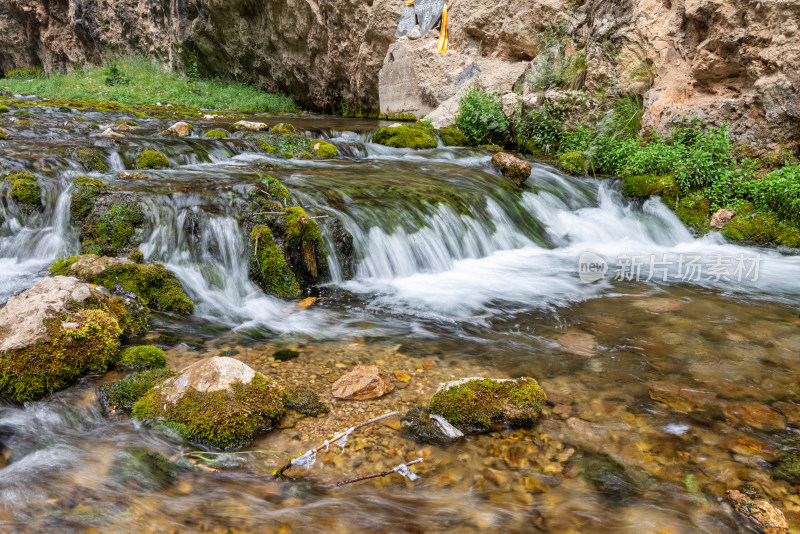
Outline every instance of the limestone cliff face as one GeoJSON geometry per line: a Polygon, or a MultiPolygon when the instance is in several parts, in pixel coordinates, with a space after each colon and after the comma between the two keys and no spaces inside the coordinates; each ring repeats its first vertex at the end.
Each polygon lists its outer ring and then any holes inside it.
{"type": "MultiPolygon", "coordinates": [[[[713,122],[727,122],[738,141],[767,144],[800,139],[800,0],[584,0],[579,8],[564,0],[485,0],[481,3],[452,0],[449,14],[450,53],[436,57],[431,33],[426,41],[395,42],[393,35],[404,2],[397,0],[133,0],[0,0],[0,71],[17,65],[42,64],[46,69],[65,68],[77,61],[99,61],[107,51],[133,51],[151,54],[176,67],[186,66],[195,57],[203,74],[227,76],[255,82],[269,90],[285,92],[307,107],[330,110],[343,101],[357,107],[376,108],[411,92],[406,111],[425,111],[449,101],[478,68],[480,82],[486,89],[509,90],[508,76],[529,69],[542,45],[540,32],[562,17],[567,19],[569,52],[583,51],[587,63],[583,86],[590,90],[614,86],[643,95],[647,125],[661,128],[681,115],[700,115],[713,122]],[[386,67],[383,89],[379,72],[386,67]]],[[[519,75],[514,88],[525,93],[525,75],[519,75]]]]}

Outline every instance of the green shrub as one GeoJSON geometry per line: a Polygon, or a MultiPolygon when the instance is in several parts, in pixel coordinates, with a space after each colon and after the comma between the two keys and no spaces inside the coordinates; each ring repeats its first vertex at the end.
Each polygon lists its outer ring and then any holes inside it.
{"type": "Polygon", "coordinates": [[[661,138],[655,141],[641,146],[637,146],[634,150],[630,151],[621,166],[615,169],[621,176],[652,175],[663,175],[672,173],[675,167],[680,162],[680,151],[673,146],[666,144],[661,138]]]}
{"type": "Polygon", "coordinates": [[[503,111],[503,107],[499,95],[492,93],[485,93],[471,87],[466,94],[460,99],[456,123],[459,129],[472,145],[495,144],[504,145],[508,135],[509,123],[503,111]]]}
{"type": "Polygon", "coordinates": [[[794,164],[777,170],[752,183],[753,199],[758,205],[773,211],[782,217],[791,221],[800,222],[800,165],[794,164]]]}
{"type": "Polygon", "coordinates": [[[526,116],[518,108],[514,113],[510,122],[510,128],[519,148],[526,146],[531,143],[536,147],[548,152],[557,148],[560,142],[564,125],[564,112],[560,106],[545,100],[541,108],[532,109],[526,116]]]}

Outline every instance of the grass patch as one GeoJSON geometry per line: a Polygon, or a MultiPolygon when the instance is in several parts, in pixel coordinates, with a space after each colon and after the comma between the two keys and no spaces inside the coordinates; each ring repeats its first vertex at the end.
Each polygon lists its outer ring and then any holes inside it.
{"type": "Polygon", "coordinates": [[[128,56],[107,62],[103,65],[86,67],[69,73],[54,73],[49,76],[35,75],[14,75],[0,80],[0,88],[13,93],[34,94],[44,98],[75,99],[87,98],[141,104],[170,104],[225,111],[260,112],[293,112],[299,110],[291,98],[266,92],[255,86],[237,82],[218,79],[206,80],[194,80],[173,72],[166,72],[157,64],[146,58],[135,56],[128,56]]]}

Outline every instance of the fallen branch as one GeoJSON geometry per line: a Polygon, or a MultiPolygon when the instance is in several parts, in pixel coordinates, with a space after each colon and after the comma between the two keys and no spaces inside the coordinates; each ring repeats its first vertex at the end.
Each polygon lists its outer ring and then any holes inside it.
{"type": "Polygon", "coordinates": [[[356,430],[385,419],[400,414],[396,410],[395,411],[379,416],[356,425],[337,435],[331,440],[325,440],[325,442],[317,447],[309,450],[289,462],[276,472],[275,477],[281,477],[283,473],[294,465],[302,465],[310,468],[315,461],[316,453],[322,449],[327,448],[332,444],[336,444],[344,449],[348,436],[356,430]]]}
{"type": "Polygon", "coordinates": [[[308,217],[304,217],[297,219],[300,221],[313,220],[318,219],[322,219],[330,217],[327,215],[322,215],[320,216],[308,217]]]}
{"type": "Polygon", "coordinates": [[[269,211],[265,212],[255,212],[250,215],[286,215],[289,213],[285,212],[272,212],[269,211]]]}
{"type": "Polygon", "coordinates": [[[419,458],[412,461],[382,472],[365,475],[326,485],[316,487],[316,489],[323,490],[327,490],[337,488],[349,484],[375,478],[387,476],[396,472],[412,480],[412,481],[419,477],[408,469],[409,466],[422,462],[424,458],[419,458]]]}

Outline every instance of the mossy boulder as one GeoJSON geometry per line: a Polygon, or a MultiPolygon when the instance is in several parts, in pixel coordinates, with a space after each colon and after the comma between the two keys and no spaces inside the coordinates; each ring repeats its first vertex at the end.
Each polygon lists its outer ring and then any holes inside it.
{"type": "Polygon", "coordinates": [[[136,161],[136,169],[140,170],[145,169],[160,169],[169,167],[170,165],[169,161],[165,155],[157,151],[150,149],[146,149],[138,157],[136,161]]]}
{"type": "Polygon", "coordinates": [[[284,133],[273,131],[267,133],[253,134],[247,136],[248,139],[254,140],[259,149],[263,152],[270,154],[277,154],[289,159],[302,154],[307,154],[316,159],[329,159],[338,155],[338,149],[333,145],[324,141],[309,139],[302,135],[291,133],[284,133]]]}
{"type": "Polygon", "coordinates": [[[104,371],[114,362],[124,330],[123,324],[128,312],[122,299],[110,295],[89,284],[83,283],[71,277],[58,276],[44,278],[23,293],[10,299],[0,311],[0,396],[11,398],[19,402],[34,400],[67,387],[88,371],[104,371]]]}
{"type": "Polygon", "coordinates": [[[438,142],[432,129],[420,123],[414,124],[396,125],[380,128],[375,132],[373,140],[376,143],[395,148],[430,149],[438,147],[438,142]]]}
{"type": "Polygon", "coordinates": [[[800,485],[800,450],[793,450],[779,457],[773,468],[773,474],[776,478],[785,480],[794,485],[800,485]]]}
{"type": "Polygon", "coordinates": [[[2,129],[0,127],[0,141],[5,140],[10,140],[12,137],[8,134],[2,129]]]}
{"type": "Polygon", "coordinates": [[[212,129],[205,134],[204,137],[207,138],[211,139],[224,138],[228,137],[228,133],[223,130],[219,129],[212,129]]]}
{"type": "Polygon", "coordinates": [[[72,196],[70,200],[71,219],[73,223],[82,223],[89,215],[92,211],[95,199],[106,189],[106,185],[102,180],[84,176],[80,176],[73,179],[72,192],[72,196]]]}
{"type": "Polygon", "coordinates": [[[463,432],[478,432],[490,430],[494,424],[499,424],[516,426],[530,424],[536,421],[546,397],[536,381],[530,378],[504,379],[467,378],[440,385],[437,391],[430,400],[428,408],[432,414],[440,415],[463,432]]]}
{"type": "Polygon", "coordinates": [[[128,258],[132,263],[140,264],[144,263],[144,255],[139,249],[133,248],[128,254],[128,258]]]}
{"type": "Polygon", "coordinates": [[[709,214],[711,203],[705,196],[702,191],[695,191],[680,198],[677,206],[676,213],[682,222],[687,226],[703,234],[708,229],[709,214]]]}
{"type": "Polygon", "coordinates": [[[90,255],[67,258],[56,262],[49,268],[52,274],[72,276],[104,287],[112,292],[118,283],[124,290],[134,293],[142,303],[150,309],[162,311],[170,311],[182,314],[191,314],[195,306],[185,293],[182,286],[173,273],[160,264],[139,264],[124,262],[113,258],[90,255]]]}
{"type": "Polygon", "coordinates": [[[279,123],[272,127],[271,131],[273,132],[287,134],[295,134],[295,127],[288,123],[279,123]]]}
{"type": "Polygon", "coordinates": [[[97,148],[91,147],[83,147],[85,148],[80,148],[75,151],[75,156],[84,166],[89,171],[93,171],[104,172],[108,170],[108,167],[103,159],[103,152],[97,148]]]}
{"type": "MultiPolygon", "coordinates": [[[[102,194],[88,193],[95,195],[91,210],[85,220],[80,232],[80,239],[83,253],[92,254],[121,255],[138,245],[142,238],[142,225],[144,221],[144,214],[139,208],[139,199],[137,195],[132,193],[118,193],[101,191],[102,194]]],[[[81,214],[85,208],[86,203],[81,206],[81,214]]]]}
{"type": "Polygon", "coordinates": [[[758,211],[750,204],[740,204],[736,210],[736,214],[732,219],[720,232],[730,241],[742,241],[757,244],[774,244],[794,248],[800,248],[800,226],[788,221],[783,220],[773,213],[758,211]]]}
{"type": "MultiPolygon", "coordinates": [[[[269,203],[277,203],[281,208],[286,207],[290,200],[290,194],[288,190],[280,181],[269,175],[261,177],[259,185],[253,196],[257,199],[261,200],[265,200],[269,203]]],[[[263,208],[269,208],[270,204],[261,203],[263,208]]]]}
{"type": "Polygon", "coordinates": [[[29,173],[21,172],[6,174],[3,178],[8,184],[10,188],[10,195],[12,199],[23,207],[29,209],[34,209],[41,206],[41,191],[35,176],[29,173]]]}
{"type": "Polygon", "coordinates": [[[303,386],[298,386],[286,390],[286,402],[285,406],[292,409],[301,414],[314,417],[329,412],[329,408],[321,401],[316,393],[309,389],[303,386]]]}
{"type": "Polygon", "coordinates": [[[151,345],[143,345],[126,348],[119,353],[116,363],[116,367],[120,369],[131,370],[153,369],[162,368],[166,365],[167,357],[163,350],[158,347],[151,345]]]}
{"type": "Polygon", "coordinates": [[[173,376],[174,372],[164,369],[153,369],[135,373],[124,379],[102,385],[97,392],[98,401],[106,412],[120,412],[130,413],[135,403],[156,385],[173,376]]]}
{"type": "Polygon", "coordinates": [[[576,151],[562,154],[558,156],[558,161],[563,171],[569,175],[578,176],[585,174],[586,160],[585,153],[576,151]]]}
{"type": "Polygon", "coordinates": [[[337,157],[339,154],[339,152],[335,145],[321,140],[314,140],[312,149],[311,154],[317,159],[328,159],[337,157]]]}
{"type": "Polygon", "coordinates": [[[190,442],[225,449],[236,449],[250,444],[259,432],[270,430],[283,414],[286,401],[286,391],[274,381],[256,372],[238,360],[226,357],[213,357],[193,364],[148,392],[133,406],[133,416],[143,422],[166,424],[179,431],[184,438],[190,442]]]}
{"type": "Polygon", "coordinates": [[[623,179],[622,190],[623,194],[629,198],[646,198],[653,195],[659,195],[667,199],[675,199],[678,193],[678,187],[672,175],[646,175],[628,176],[623,179]]]}
{"type": "Polygon", "coordinates": [[[448,127],[437,130],[442,142],[446,146],[468,146],[468,141],[465,135],[455,126],[448,127]]]}
{"type": "Polygon", "coordinates": [[[1,104],[0,105],[0,113],[9,113],[10,111],[9,107],[5,105],[1,104]]]}
{"type": "Polygon", "coordinates": [[[287,263],[281,250],[276,243],[272,232],[268,226],[262,225],[256,225],[251,232],[250,241],[253,248],[253,258],[250,265],[250,276],[266,293],[285,298],[292,298],[300,295],[300,287],[293,272],[287,263]]]}

